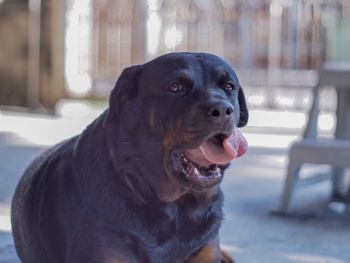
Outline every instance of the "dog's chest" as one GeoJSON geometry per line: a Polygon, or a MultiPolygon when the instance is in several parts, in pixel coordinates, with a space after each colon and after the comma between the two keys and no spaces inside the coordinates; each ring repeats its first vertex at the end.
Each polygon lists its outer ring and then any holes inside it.
{"type": "Polygon", "coordinates": [[[151,235],[146,245],[145,253],[148,260],[147,262],[158,263],[156,262],[169,263],[182,263],[194,252],[202,247],[209,242],[216,238],[220,224],[221,218],[221,209],[213,209],[213,207],[201,208],[190,207],[177,207],[173,210],[173,214],[159,221],[150,231],[151,235]]]}

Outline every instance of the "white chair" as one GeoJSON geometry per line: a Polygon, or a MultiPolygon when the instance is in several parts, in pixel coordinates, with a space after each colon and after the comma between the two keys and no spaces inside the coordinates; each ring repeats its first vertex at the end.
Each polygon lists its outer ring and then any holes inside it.
{"type": "Polygon", "coordinates": [[[288,213],[291,198],[296,186],[305,186],[325,180],[332,180],[333,192],[333,197],[340,197],[346,194],[349,189],[347,187],[344,172],[346,167],[350,167],[350,63],[330,63],[324,65],[320,71],[318,84],[313,89],[313,102],[309,112],[307,123],[301,140],[294,143],[291,147],[289,153],[289,163],[284,187],[277,212],[282,213],[288,213]],[[334,138],[327,140],[318,138],[317,133],[317,124],[319,112],[320,89],[330,86],[335,87],[337,95],[336,126],[334,138]],[[332,173],[316,174],[312,176],[301,179],[299,173],[304,163],[321,164],[330,164],[333,168],[332,173]]]}

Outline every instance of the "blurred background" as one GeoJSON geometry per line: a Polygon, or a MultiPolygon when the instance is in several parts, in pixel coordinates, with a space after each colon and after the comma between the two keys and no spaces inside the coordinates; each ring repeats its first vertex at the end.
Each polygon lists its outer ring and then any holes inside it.
{"type": "MultiPolygon", "coordinates": [[[[143,63],[161,54],[177,51],[209,52],[224,58],[235,68],[245,91],[251,117],[249,124],[243,131],[250,145],[248,153],[232,165],[223,185],[226,196],[225,210],[226,218],[223,228],[222,240],[225,247],[236,256],[237,262],[316,262],[345,263],[350,261],[349,239],[350,233],[350,216],[345,216],[346,206],[330,202],[331,184],[323,183],[295,196],[295,212],[286,217],[279,217],[270,212],[277,207],[286,173],[289,146],[301,136],[308,119],[307,113],[313,102],[313,87],[317,84],[321,67],[326,62],[350,62],[350,0],[122,0],[0,0],[0,262],[13,263],[18,261],[13,246],[9,216],[11,199],[15,187],[25,168],[33,158],[52,145],[79,132],[94,118],[106,108],[109,93],[122,70],[129,65],[143,63]],[[324,207],[328,208],[327,213],[321,211],[324,207]]],[[[318,131],[328,138],[336,128],[337,95],[334,89],[329,88],[321,91],[318,131]]],[[[308,165],[303,174],[329,169],[327,165],[308,165]]]]}
{"type": "Polygon", "coordinates": [[[176,51],[202,51],[214,53],[224,58],[237,69],[244,85],[253,89],[248,95],[250,104],[257,107],[304,108],[308,106],[308,87],[316,83],[316,71],[325,60],[340,61],[350,59],[350,2],[345,0],[249,0],[245,1],[233,0],[130,0],[64,0],[60,1],[48,0],[0,0],[0,62],[1,94],[0,101],[2,105],[22,106],[34,108],[43,107],[53,109],[60,98],[81,98],[104,99],[109,93],[111,87],[122,69],[132,64],[142,63],[164,53],[176,51]],[[294,100],[301,92],[304,99],[294,100]]]}

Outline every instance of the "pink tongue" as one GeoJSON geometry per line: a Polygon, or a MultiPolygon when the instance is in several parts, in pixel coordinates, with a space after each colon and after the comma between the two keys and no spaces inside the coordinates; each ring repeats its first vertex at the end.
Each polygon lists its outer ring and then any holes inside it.
{"type": "Polygon", "coordinates": [[[246,140],[238,129],[235,129],[232,134],[223,141],[223,147],[218,146],[213,143],[209,141],[204,142],[199,148],[207,160],[212,163],[219,164],[225,164],[242,155],[246,152],[247,148],[247,144],[246,140]]]}

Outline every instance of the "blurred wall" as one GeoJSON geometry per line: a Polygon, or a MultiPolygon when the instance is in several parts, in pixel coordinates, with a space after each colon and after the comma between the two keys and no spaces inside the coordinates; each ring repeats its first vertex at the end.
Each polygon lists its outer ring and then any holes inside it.
{"type": "MultiPolygon", "coordinates": [[[[66,96],[64,74],[64,60],[65,24],[65,19],[66,5],[64,0],[43,0],[41,3],[40,14],[41,14],[39,23],[40,29],[39,42],[40,40],[38,79],[37,83],[32,83],[33,87],[27,87],[34,89],[36,84],[38,88],[37,94],[40,105],[49,108],[53,108],[59,99],[66,96]]],[[[34,106],[37,106],[34,101],[34,106]]]]}
{"type": "Polygon", "coordinates": [[[27,69],[27,58],[28,44],[27,40],[28,16],[28,0],[6,0],[0,4],[0,104],[11,105],[26,105],[27,99],[26,91],[27,69]]]}
{"type": "Polygon", "coordinates": [[[65,2],[52,0],[5,0],[0,2],[0,105],[40,107],[53,108],[58,99],[65,97],[64,80],[64,33],[65,21],[64,17],[65,9],[65,2]]]}
{"type": "Polygon", "coordinates": [[[0,104],[53,108],[57,100],[64,97],[85,98],[106,98],[112,86],[123,68],[133,64],[141,63],[161,54],[176,51],[201,51],[214,53],[223,57],[238,70],[245,85],[265,89],[268,97],[276,95],[275,87],[310,87],[315,81],[315,72],[325,60],[350,60],[350,1],[328,0],[167,0],[0,0],[0,104]]]}
{"type": "Polygon", "coordinates": [[[67,25],[69,33],[74,26],[76,34],[67,34],[66,51],[66,79],[69,93],[78,97],[82,96],[105,97],[116,78],[123,68],[135,62],[132,57],[136,49],[140,51],[139,61],[145,61],[162,54],[175,51],[198,51],[214,53],[225,58],[232,65],[241,72],[246,85],[257,86],[310,86],[314,84],[314,73],[326,59],[346,59],[347,49],[343,44],[339,47],[340,38],[349,27],[346,22],[349,7],[343,1],[331,0],[203,0],[102,0],[92,0],[86,1],[68,0],[70,6],[67,10],[69,21],[67,25]],[[80,32],[86,32],[83,46],[80,42],[83,36],[80,32]],[[135,25],[137,25],[141,34],[135,34],[135,25]],[[337,57],[333,51],[342,54],[337,57]],[[79,24],[73,17],[79,18],[79,24]],[[251,79],[251,75],[257,76],[251,79]]]}

